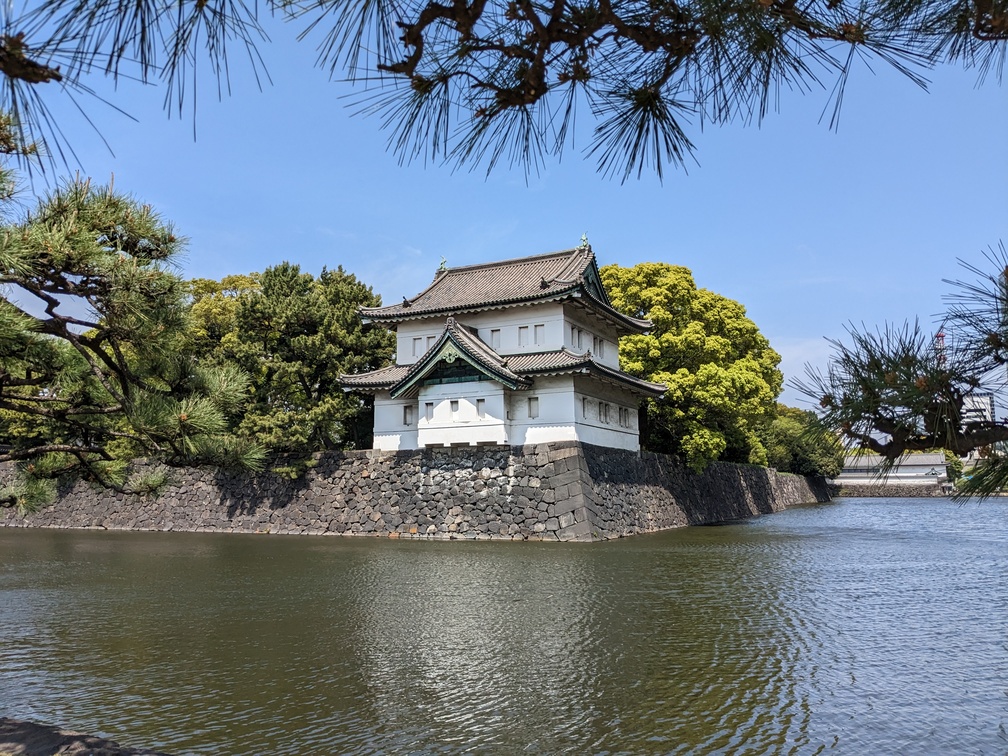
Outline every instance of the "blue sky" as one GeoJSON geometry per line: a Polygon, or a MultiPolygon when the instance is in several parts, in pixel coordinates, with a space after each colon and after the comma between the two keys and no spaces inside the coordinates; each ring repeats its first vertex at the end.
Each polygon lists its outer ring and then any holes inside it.
{"type": "MultiPolygon", "coordinates": [[[[586,232],[601,264],[664,261],[692,268],[697,284],[739,301],[781,355],[786,378],[801,376],[803,363],[824,364],[828,349],[824,336],[841,337],[847,322],[871,324],[917,318],[929,323],[942,308],[943,278],[958,277],[956,257],[981,263],[983,250],[1008,236],[1008,96],[995,80],[976,88],[976,73],[947,68],[933,72],[927,94],[882,63],[856,69],[848,85],[838,131],[828,130],[829,90],[786,94],[762,126],[688,127],[698,163],[666,173],[664,184],[651,175],[622,184],[598,174],[575,148],[527,180],[520,169],[466,172],[439,165],[400,165],[376,119],[353,115],[353,89],[313,68],[313,44],[294,42],[292,29],[270,26],[273,43],[263,48],[273,84],[260,93],[246,70],[233,71],[232,94],[220,101],[209,75],[200,82],[195,142],[191,112],[169,119],[162,108],[164,89],[123,82],[108,97],[140,121],[134,122],[95,101],[81,100],[114,151],[114,156],[56,92],[46,98],[67,127],[84,173],[152,204],[190,240],[182,271],[186,276],[219,278],[290,260],[312,274],[341,264],[390,301],[415,294],[429,283],[443,255],[451,266],[570,248],[586,232]]],[[[798,394],[787,389],[783,400],[800,405],[798,394]]]]}

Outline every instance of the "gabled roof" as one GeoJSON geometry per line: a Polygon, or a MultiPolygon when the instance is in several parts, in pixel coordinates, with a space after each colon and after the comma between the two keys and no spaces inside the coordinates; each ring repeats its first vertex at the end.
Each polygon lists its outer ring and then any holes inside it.
{"type": "Polygon", "coordinates": [[[355,390],[368,391],[387,389],[402,379],[412,366],[408,365],[392,365],[371,372],[356,374],[345,374],[340,376],[340,382],[345,391],[355,390]]]}
{"type": "Polygon", "coordinates": [[[438,340],[417,363],[410,365],[396,365],[363,374],[340,376],[344,390],[360,390],[364,391],[389,390],[394,398],[402,396],[410,391],[444,359],[449,362],[462,359],[487,376],[513,390],[530,387],[533,376],[578,373],[591,374],[600,379],[618,383],[640,395],[659,396],[667,390],[666,386],[640,379],[596,361],[590,352],[579,354],[564,348],[558,351],[501,356],[481,340],[472,329],[449,317],[445,328],[438,340]]]}
{"type": "Polygon", "coordinates": [[[652,324],[648,321],[630,317],[613,309],[602,284],[594,254],[588,244],[569,250],[496,262],[439,270],[431,284],[413,299],[385,307],[361,308],[360,312],[365,321],[397,322],[430,316],[461,313],[540,302],[576,298],[630,332],[645,332],[652,324]]]}
{"type": "MultiPolygon", "coordinates": [[[[894,461],[894,470],[900,467],[915,466],[943,466],[948,463],[943,452],[926,452],[920,453],[905,454],[894,461]]],[[[878,454],[866,452],[844,455],[844,468],[868,469],[873,470],[883,468],[886,462],[885,458],[878,454]]]]}
{"type": "Polygon", "coordinates": [[[409,367],[405,375],[389,388],[393,397],[401,396],[407,392],[442,360],[452,363],[458,359],[462,359],[484,374],[511,389],[528,386],[532,381],[513,372],[508,366],[508,361],[496,353],[468,328],[458,323],[453,317],[448,317],[445,329],[438,340],[417,363],[409,367]]]}

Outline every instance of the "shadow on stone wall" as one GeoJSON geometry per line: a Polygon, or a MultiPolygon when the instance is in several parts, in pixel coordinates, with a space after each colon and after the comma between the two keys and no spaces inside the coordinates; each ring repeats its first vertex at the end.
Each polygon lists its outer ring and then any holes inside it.
{"type": "Polygon", "coordinates": [[[0,514],[0,525],[15,527],[51,527],[138,530],[360,535],[405,538],[592,541],[697,524],[728,522],[778,511],[792,505],[830,500],[823,483],[758,467],[716,463],[699,476],[668,456],[562,442],[521,447],[471,447],[397,452],[357,451],[320,454],[316,467],[295,481],[269,473],[245,475],[206,468],[174,470],[169,483],[158,497],[118,494],[80,482],[62,485],[56,504],[24,518],[9,510],[0,514]]]}
{"type": "Polygon", "coordinates": [[[773,470],[756,466],[716,463],[700,474],[694,473],[672,457],[645,452],[639,454],[584,445],[583,454],[592,489],[595,521],[607,538],[674,527],[728,522],[779,511],[794,504],[830,501],[830,497],[824,481],[777,473],[773,470]]]}

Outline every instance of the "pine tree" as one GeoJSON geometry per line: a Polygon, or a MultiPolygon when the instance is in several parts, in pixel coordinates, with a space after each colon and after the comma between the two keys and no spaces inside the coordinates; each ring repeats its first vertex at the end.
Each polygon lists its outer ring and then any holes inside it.
{"type": "Polygon", "coordinates": [[[220,363],[237,365],[251,376],[251,399],[243,414],[238,432],[276,456],[276,471],[295,476],[311,463],[311,454],[324,450],[370,447],[373,422],[372,409],[359,395],[344,393],[339,379],[341,374],[365,372],[387,364],[394,349],[394,335],[384,329],[367,326],[358,316],[359,306],[380,306],[380,298],[367,286],[339,267],[335,270],[324,269],[317,278],[301,271],[299,266],[285,262],[256,275],[226,277],[214,290],[213,282],[195,282],[203,291],[194,305],[197,333],[212,335],[205,343],[212,347],[211,356],[220,363]]]}
{"type": "Polygon", "coordinates": [[[625,178],[642,171],[682,163],[692,151],[687,122],[760,121],[783,91],[833,90],[836,116],[852,66],[861,60],[891,65],[923,87],[926,68],[949,62],[1001,77],[1008,38],[1008,4],[1003,0],[845,0],[683,0],[481,0],[445,2],[416,0],[267,0],[268,15],[240,0],[42,0],[19,15],[8,14],[0,43],[0,109],[14,118],[20,145],[50,142],[46,154],[58,155],[59,127],[45,111],[45,98],[63,89],[87,91],[87,75],[93,72],[150,81],[161,77],[168,87],[166,104],[181,110],[205,67],[223,90],[236,57],[249,61],[258,79],[266,68],[260,49],[268,39],[263,23],[269,15],[303,24],[303,36],[318,35],[319,65],[362,86],[361,110],[376,113],[390,132],[390,144],[402,158],[431,157],[491,167],[504,160],[535,168],[546,154],[560,152],[573,139],[575,112],[587,110],[596,127],[587,152],[597,158],[600,170],[625,178]]]}
{"type": "Polygon", "coordinates": [[[248,376],[232,366],[213,366],[196,359],[191,348],[188,289],[170,267],[185,243],[151,208],[107,187],[94,187],[89,181],[73,180],[52,192],[21,220],[0,226],[0,359],[0,462],[17,463],[19,475],[2,493],[4,503],[27,508],[44,499],[58,476],[73,473],[120,491],[147,491],[163,478],[163,472],[144,479],[127,478],[127,462],[140,456],[168,465],[211,464],[255,468],[261,463],[262,449],[231,434],[230,425],[246,397],[248,376]]]}
{"type": "Polygon", "coordinates": [[[959,489],[960,494],[986,496],[1008,488],[1008,421],[975,411],[972,397],[1003,392],[1008,383],[1008,253],[1003,243],[986,253],[987,265],[983,268],[963,263],[972,279],[952,281],[951,307],[933,332],[916,321],[870,329],[848,328],[849,342],[833,340],[833,356],[825,370],[808,367],[806,379],[793,385],[818,405],[822,421],[841,436],[851,449],[872,451],[886,459],[883,474],[907,452],[946,449],[960,458],[979,450],[986,459],[959,489]]]}

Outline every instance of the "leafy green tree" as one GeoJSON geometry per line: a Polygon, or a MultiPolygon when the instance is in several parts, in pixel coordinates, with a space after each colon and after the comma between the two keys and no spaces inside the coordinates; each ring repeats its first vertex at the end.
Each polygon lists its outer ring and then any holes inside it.
{"type": "Polygon", "coordinates": [[[669,386],[665,396],[648,404],[646,436],[641,441],[649,449],[681,455],[693,469],[702,469],[713,460],[766,464],[766,451],[755,430],[773,413],[783,380],[777,366],[781,360],[739,303],[696,286],[688,268],[661,263],[642,263],[630,269],[612,265],[601,268],[602,279],[615,308],[631,316],[650,319],[653,324],[650,334],[623,337],[620,342],[620,366],[629,373],[669,386]]]}
{"type": "Polygon", "coordinates": [[[26,507],[40,501],[58,475],[74,473],[118,490],[144,490],[151,482],[126,479],[126,461],[142,455],[170,465],[211,464],[257,467],[262,450],[228,432],[229,423],[244,402],[248,378],[233,366],[213,367],[197,359],[190,348],[187,296],[183,281],[168,268],[184,243],[146,204],[78,179],[53,192],[21,220],[0,226],[0,419],[0,462],[19,462],[21,476],[0,495],[5,503],[26,507]]]}
{"type": "Polygon", "coordinates": [[[803,475],[815,475],[832,478],[839,474],[843,466],[843,447],[836,435],[822,424],[815,412],[791,407],[778,403],[774,417],[757,432],[767,452],[768,465],[780,471],[803,475]]]}
{"type": "Polygon", "coordinates": [[[957,455],[947,449],[943,450],[946,461],[946,469],[949,482],[956,483],[962,477],[964,469],[964,461],[957,455]]]}
{"type": "Polygon", "coordinates": [[[531,166],[573,141],[575,112],[586,107],[596,126],[587,153],[597,157],[600,170],[622,176],[683,162],[693,148],[683,122],[718,123],[761,120],[783,88],[802,92],[832,89],[838,109],[852,64],[862,60],[885,62],[922,86],[925,68],[945,62],[976,68],[983,75],[1003,68],[1008,30],[1008,12],[1002,0],[887,0],[804,2],[789,0],[736,0],[664,2],[653,0],[506,0],[440,1],[266,0],[267,13],[243,0],[37,0],[21,15],[9,15],[0,43],[0,108],[15,116],[23,143],[59,141],[59,128],[45,109],[45,97],[64,91],[86,90],[86,75],[93,71],[146,81],[161,78],[169,85],[165,104],[181,109],[205,67],[223,90],[235,62],[227,54],[237,48],[259,77],[264,64],[258,47],[267,40],[265,18],[292,20],[319,34],[319,66],[364,84],[364,109],[378,114],[391,133],[390,144],[404,159],[422,156],[493,165],[505,158],[531,166]]]}
{"type": "Polygon", "coordinates": [[[209,279],[193,279],[188,283],[192,301],[192,337],[197,351],[223,362],[227,360],[227,354],[235,349],[239,331],[237,319],[243,295],[250,295],[261,290],[259,273],[226,275],[220,282],[209,279]]]}
{"type": "Polygon", "coordinates": [[[954,281],[949,310],[936,333],[924,329],[918,322],[885,326],[874,331],[849,328],[850,342],[833,341],[834,352],[826,370],[807,368],[805,381],[795,381],[795,387],[819,404],[822,422],[842,435],[850,447],[868,449],[883,456],[890,467],[906,453],[941,448],[961,458],[976,450],[987,449],[990,455],[959,490],[960,494],[986,496],[1008,487],[1008,458],[999,450],[1008,440],[1008,422],[974,411],[972,397],[1001,392],[1008,382],[1008,252],[1003,244],[988,250],[986,270],[964,263],[973,280],[954,281]]]}
{"type": "Polygon", "coordinates": [[[304,467],[311,453],[326,449],[370,447],[373,408],[359,396],[343,392],[339,378],[342,373],[356,373],[378,368],[388,363],[394,348],[394,334],[362,323],[357,313],[360,306],[380,306],[380,296],[340,267],[335,270],[324,269],[318,278],[300,271],[300,267],[286,262],[251,276],[225,278],[216,292],[205,282],[194,282],[199,293],[193,306],[198,341],[218,340],[210,354],[221,363],[233,362],[251,375],[251,399],[239,426],[239,433],[287,459],[276,468],[294,475],[304,467]]]}

